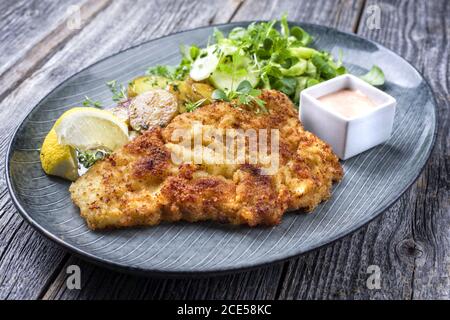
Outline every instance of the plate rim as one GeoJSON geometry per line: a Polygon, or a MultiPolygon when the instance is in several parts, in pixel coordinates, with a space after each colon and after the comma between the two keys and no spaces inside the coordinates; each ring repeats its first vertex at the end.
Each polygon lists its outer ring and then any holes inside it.
{"type": "Polygon", "coordinates": [[[356,34],[319,24],[291,20],[287,22],[304,27],[311,27],[332,31],[368,42],[393,54],[405,62],[422,78],[431,95],[435,115],[434,130],[430,147],[425,157],[424,163],[410,183],[405,186],[392,201],[376,210],[373,216],[353,226],[349,230],[343,231],[328,239],[306,247],[306,249],[269,261],[245,266],[221,268],[206,270],[195,270],[173,271],[135,267],[97,256],[66,242],[35,221],[20,204],[11,181],[10,164],[12,147],[17,138],[17,133],[32,112],[49,96],[65,83],[79,74],[92,67],[112,57],[141,46],[170,36],[208,28],[247,25],[254,22],[266,22],[271,20],[247,20],[243,21],[202,26],[175,32],[142,42],[119,51],[96,61],[63,80],[53,88],[21,119],[11,135],[5,155],[5,179],[8,192],[15,207],[24,220],[40,233],[74,255],[97,265],[111,270],[149,277],[166,278],[199,278],[231,274],[253,270],[281,263],[331,244],[357,231],[377,218],[395,204],[404,193],[415,183],[429,163],[432,154],[436,145],[436,140],[439,129],[439,110],[435,94],[427,79],[413,64],[392,50],[379,43],[356,34]]]}

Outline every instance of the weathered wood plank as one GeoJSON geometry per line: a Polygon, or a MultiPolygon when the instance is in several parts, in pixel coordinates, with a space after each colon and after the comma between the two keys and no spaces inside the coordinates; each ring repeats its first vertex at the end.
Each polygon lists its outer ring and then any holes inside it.
{"type": "MultiPolygon", "coordinates": [[[[178,280],[148,279],[130,276],[102,269],[75,258],[71,258],[67,263],[44,297],[46,299],[100,299],[107,298],[130,299],[265,299],[277,298],[279,289],[278,285],[282,279],[286,279],[284,271],[288,264],[277,265],[248,272],[226,276],[202,279],[178,280]],[[67,289],[64,283],[66,277],[65,272],[66,267],[71,264],[76,264],[80,266],[84,282],[81,291],[67,289]]],[[[287,10],[291,20],[306,20],[310,17],[315,18],[322,23],[347,30],[351,29],[358,16],[362,2],[341,2],[345,9],[336,17],[332,9],[334,2],[328,1],[309,1],[293,2],[281,1],[277,2],[267,1],[245,1],[240,7],[233,19],[242,20],[279,18],[287,10]],[[324,13],[317,8],[325,8],[324,13]],[[312,4],[317,3],[317,7],[312,4]]]]}
{"type": "MultiPolygon", "coordinates": [[[[3,155],[13,129],[29,110],[54,87],[69,76],[99,59],[125,48],[146,40],[177,31],[207,24],[215,18],[220,21],[219,13],[225,17],[233,15],[226,10],[233,10],[239,4],[233,0],[227,8],[218,2],[213,5],[207,0],[197,1],[141,1],[132,2],[126,1],[115,1],[91,19],[89,24],[83,25],[83,29],[66,40],[63,47],[56,47],[50,58],[43,56],[43,64],[38,69],[28,76],[9,94],[0,103],[0,149],[3,155]]],[[[58,270],[64,261],[64,251],[38,235],[22,220],[13,207],[6,191],[4,175],[1,175],[0,180],[0,269],[0,298],[37,298],[58,270]]],[[[0,170],[5,170],[4,156],[0,158],[0,170]]],[[[45,34],[51,34],[52,30],[48,30],[45,34]]]]}
{"type": "Polygon", "coordinates": [[[258,269],[254,271],[210,278],[200,279],[174,279],[170,280],[146,278],[110,271],[97,267],[76,258],[70,258],[56,280],[50,287],[43,299],[169,299],[270,299],[275,296],[278,284],[282,275],[282,269],[280,265],[275,265],[270,267],[258,269]],[[67,275],[65,271],[68,265],[78,265],[81,269],[81,290],[68,290],[65,283],[67,275]]]}
{"type": "Polygon", "coordinates": [[[423,32],[418,32],[416,24],[411,24],[406,33],[408,41],[414,44],[413,49],[408,51],[407,59],[413,62],[425,76],[430,83],[436,96],[439,108],[439,129],[435,148],[427,167],[415,185],[408,200],[408,204],[412,214],[411,233],[409,244],[409,251],[412,257],[413,272],[411,297],[417,299],[450,299],[450,293],[450,231],[449,223],[450,215],[449,168],[449,88],[448,84],[450,63],[448,37],[450,28],[448,18],[450,11],[450,3],[443,1],[437,2],[428,2],[419,6],[408,8],[417,16],[426,16],[425,24],[421,25],[423,32]]]}
{"type": "MultiPolygon", "coordinates": [[[[50,58],[57,48],[74,35],[79,32],[79,28],[69,25],[70,12],[60,12],[63,10],[67,10],[75,4],[79,11],[80,27],[81,28],[82,24],[86,24],[101,10],[110,3],[110,0],[102,0],[94,1],[90,0],[80,5],[76,0],[63,5],[60,4],[55,7],[56,10],[51,15],[46,11],[52,8],[56,2],[51,2],[52,6],[48,5],[41,10],[33,8],[28,8],[25,15],[18,13],[16,18],[13,14],[7,16],[5,20],[13,20],[6,25],[3,34],[5,38],[3,44],[6,54],[2,57],[5,61],[0,70],[0,100],[17,87],[17,85],[41,65],[45,60],[50,58]],[[43,35],[40,33],[36,35],[30,32],[34,41],[29,41],[26,34],[22,33],[17,34],[16,27],[24,26],[32,27],[39,24],[38,30],[44,30],[49,32],[43,35]],[[41,28],[41,21],[44,16],[50,21],[48,27],[45,23],[41,28]],[[29,16],[37,21],[22,21],[22,18],[29,16]],[[55,27],[53,19],[59,22],[55,27]],[[27,45],[21,46],[24,41],[27,45]],[[43,36],[42,39],[35,36],[43,36]]],[[[37,6],[41,6],[46,2],[38,2],[37,6]]]]}
{"type": "Polygon", "coordinates": [[[20,60],[25,54],[45,37],[49,31],[55,29],[57,25],[66,19],[66,11],[69,6],[80,4],[83,0],[69,0],[57,2],[48,0],[36,1],[19,0],[17,1],[0,1],[0,74],[2,74],[20,60]]]}
{"type": "Polygon", "coordinates": [[[332,1],[328,0],[310,1],[288,1],[284,0],[268,1],[249,0],[244,3],[234,17],[232,21],[257,20],[262,20],[280,18],[284,13],[288,14],[289,20],[313,23],[329,26],[345,31],[351,31],[354,29],[363,6],[363,1],[348,1],[344,0],[332,1]]]}
{"type": "Polygon", "coordinates": [[[435,148],[428,165],[417,182],[409,193],[404,198],[405,205],[400,209],[410,212],[411,222],[407,229],[408,234],[404,241],[398,245],[399,259],[409,260],[413,272],[411,282],[412,286],[411,299],[450,299],[450,199],[449,166],[450,162],[449,151],[449,109],[450,47],[448,39],[450,32],[450,3],[446,1],[412,2],[402,1],[395,5],[387,1],[380,2],[369,1],[367,5],[379,5],[382,15],[380,31],[372,32],[366,28],[358,31],[364,35],[387,45],[410,61],[422,72],[429,82],[435,94],[439,110],[439,129],[435,148]],[[395,14],[396,11],[403,14],[395,14]],[[387,17],[385,12],[390,13],[387,17]]]}
{"type": "MultiPolygon", "coordinates": [[[[0,297],[13,297],[28,298],[28,293],[38,290],[51,280],[53,269],[64,260],[65,252],[35,233],[20,219],[15,218],[16,212],[10,200],[5,187],[4,175],[0,179],[0,271],[0,297]],[[40,259],[40,255],[44,255],[51,252],[47,260],[40,259]],[[29,277],[37,280],[33,282],[28,282],[21,280],[29,277]],[[21,258],[15,261],[14,257],[20,254],[21,258]]],[[[53,1],[22,1],[1,1],[0,9],[0,96],[13,85],[17,85],[17,75],[13,71],[36,44],[40,43],[48,34],[52,30],[66,19],[66,9],[71,5],[79,4],[81,0],[69,0],[57,3],[53,1]]],[[[4,167],[3,158],[1,162],[2,170],[4,167]]],[[[3,123],[9,121],[2,119],[3,123]]]]}
{"type": "Polygon", "coordinates": [[[279,298],[298,299],[310,298],[315,299],[339,298],[344,299],[412,299],[448,299],[450,295],[449,268],[449,221],[450,217],[449,188],[449,149],[448,100],[449,57],[448,38],[450,7],[448,1],[417,2],[409,1],[367,1],[366,6],[378,5],[381,11],[380,30],[369,30],[366,24],[366,20],[370,13],[365,13],[359,26],[358,33],[382,43],[412,62],[428,79],[436,95],[439,106],[439,133],[434,151],[427,167],[415,185],[389,210],[381,217],[353,235],[289,264],[288,271],[279,298]],[[366,285],[367,276],[366,272],[369,265],[376,265],[380,267],[381,275],[381,290],[369,290],[366,285]],[[306,274],[302,270],[317,269],[306,274]]]}

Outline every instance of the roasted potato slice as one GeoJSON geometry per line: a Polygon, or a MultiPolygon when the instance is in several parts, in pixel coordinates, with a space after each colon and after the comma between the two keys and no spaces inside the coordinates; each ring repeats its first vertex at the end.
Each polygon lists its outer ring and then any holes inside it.
{"type": "Polygon", "coordinates": [[[156,88],[164,89],[168,88],[171,81],[169,79],[159,76],[151,75],[146,76],[141,76],[136,78],[129,83],[127,93],[130,98],[134,97],[140,94],[156,88]]]}
{"type": "Polygon", "coordinates": [[[134,98],[131,102],[129,109],[130,126],[137,131],[143,131],[154,127],[167,125],[170,121],[178,112],[178,105],[176,97],[168,91],[160,89],[152,89],[143,93],[142,93],[134,98]]]}
{"type": "Polygon", "coordinates": [[[127,100],[121,102],[115,107],[107,110],[123,121],[129,126],[129,107],[131,103],[131,99],[127,99],[127,100]]]}
{"type": "Polygon", "coordinates": [[[179,109],[180,113],[185,112],[184,107],[185,102],[195,102],[204,99],[203,105],[211,104],[212,100],[211,96],[214,89],[211,85],[201,82],[195,82],[189,78],[189,79],[172,84],[169,90],[176,95],[178,99],[179,105],[179,109]]]}

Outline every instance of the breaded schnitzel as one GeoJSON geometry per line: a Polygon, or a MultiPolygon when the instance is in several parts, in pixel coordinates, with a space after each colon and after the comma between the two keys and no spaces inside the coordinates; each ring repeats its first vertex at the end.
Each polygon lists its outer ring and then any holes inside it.
{"type": "Polygon", "coordinates": [[[320,202],[329,198],[332,183],[341,179],[343,172],[337,158],[327,144],[303,129],[298,119],[298,114],[289,98],[278,91],[265,90],[260,97],[269,113],[257,113],[249,107],[236,107],[226,102],[216,102],[193,111],[176,116],[167,127],[151,129],[110,155],[107,159],[98,162],[84,175],[71,185],[70,190],[72,198],[91,229],[145,225],[155,225],[163,221],[187,220],[191,222],[203,220],[215,220],[223,223],[255,225],[275,225],[280,223],[283,213],[289,210],[302,209],[312,211],[320,202]],[[174,137],[174,131],[180,128],[190,128],[195,121],[209,128],[224,129],[279,129],[279,167],[274,175],[262,175],[260,166],[248,163],[236,164],[183,163],[179,165],[174,164],[171,157],[172,152],[176,153],[181,148],[174,137]]]}

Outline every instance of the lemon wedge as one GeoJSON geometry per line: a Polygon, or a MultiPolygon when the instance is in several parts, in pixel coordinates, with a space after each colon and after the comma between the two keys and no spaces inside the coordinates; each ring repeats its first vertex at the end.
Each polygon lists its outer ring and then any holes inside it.
{"type": "Polygon", "coordinates": [[[104,148],[113,151],[120,147],[129,141],[128,128],[125,122],[121,120],[110,112],[94,108],[82,107],[78,107],[69,110],[62,115],[57,121],[54,126],[59,144],[63,145],[67,145],[80,150],[86,150],[104,148]]]}
{"type": "Polygon", "coordinates": [[[40,157],[42,167],[46,174],[58,176],[69,180],[74,181],[78,178],[78,165],[75,150],[69,146],[59,145],[56,132],[53,128],[47,135],[41,148],[40,157]]]}

